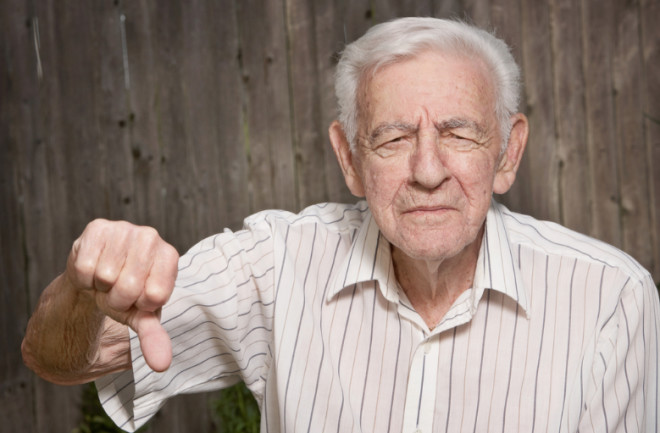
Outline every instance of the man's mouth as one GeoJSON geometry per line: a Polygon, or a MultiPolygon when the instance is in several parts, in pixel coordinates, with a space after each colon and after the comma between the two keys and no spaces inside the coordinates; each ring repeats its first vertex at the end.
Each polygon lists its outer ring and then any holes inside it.
{"type": "Polygon", "coordinates": [[[409,213],[411,214],[418,213],[422,214],[427,213],[440,213],[448,211],[452,209],[450,206],[444,205],[426,205],[422,206],[415,206],[408,209],[403,213],[409,213]]]}

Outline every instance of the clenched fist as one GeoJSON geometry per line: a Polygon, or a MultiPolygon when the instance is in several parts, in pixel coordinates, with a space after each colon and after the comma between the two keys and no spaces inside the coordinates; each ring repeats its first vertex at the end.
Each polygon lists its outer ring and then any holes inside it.
{"type": "Polygon", "coordinates": [[[149,366],[156,371],[163,371],[169,367],[172,355],[170,339],[160,323],[159,315],[160,309],[167,301],[172,293],[177,273],[178,254],[174,247],[162,240],[154,228],[138,226],[125,222],[115,222],[99,219],[90,223],[79,238],[74,243],[67,262],[65,277],[74,288],[88,292],[94,297],[97,307],[104,313],[116,321],[128,325],[137,333],[145,359],[149,366]]]}
{"type": "Polygon", "coordinates": [[[155,371],[163,371],[169,367],[172,357],[171,341],[160,323],[160,311],[171,295],[177,274],[178,254],[173,247],[161,239],[154,228],[136,226],[126,222],[113,222],[99,219],[90,223],[74,243],[68,258],[66,270],[49,284],[41,295],[37,306],[28,324],[22,346],[24,363],[45,379],[60,384],[76,384],[88,382],[110,373],[131,368],[130,344],[127,326],[137,332],[146,363],[155,371]]]}

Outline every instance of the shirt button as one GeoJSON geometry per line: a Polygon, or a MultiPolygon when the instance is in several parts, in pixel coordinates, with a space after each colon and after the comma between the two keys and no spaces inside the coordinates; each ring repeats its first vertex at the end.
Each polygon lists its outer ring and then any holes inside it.
{"type": "MultiPolygon", "coordinates": [[[[431,349],[431,344],[430,342],[426,342],[425,344],[424,342],[424,352],[427,356],[430,353],[431,349]]],[[[421,433],[421,429],[420,431],[419,429],[414,432],[416,433],[421,433]]]]}

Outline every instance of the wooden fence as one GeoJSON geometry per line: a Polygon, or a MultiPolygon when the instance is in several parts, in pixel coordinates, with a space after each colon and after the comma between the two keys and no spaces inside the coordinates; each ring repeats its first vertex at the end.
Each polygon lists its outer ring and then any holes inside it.
{"type": "MultiPolygon", "coordinates": [[[[458,16],[496,30],[511,46],[523,69],[525,92],[521,109],[529,115],[532,133],[517,185],[502,200],[513,209],[554,220],[623,248],[660,278],[660,124],[660,3],[656,0],[334,0],[273,0],[115,1],[63,2],[52,0],[3,0],[0,4],[0,219],[1,263],[0,404],[2,432],[69,432],[80,419],[80,387],[55,387],[35,377],[22,365],[19,348],[26,323],[42,288],[63,269],[70,245],[91,218],[102,217],[152,225],[182,252],[198,240],[225,227],[237,228],[244,216],[264,208],[298,209],[313,202],[351,200],[328,144],[326,128],[335,115],[333,72],[337,52],[375,23],[403,15],[458,16]]],[[[210,432],[211,421],[206,409],[208,395],[186,397],[170,403],[150,428],[154,432],[210,432]]]]}

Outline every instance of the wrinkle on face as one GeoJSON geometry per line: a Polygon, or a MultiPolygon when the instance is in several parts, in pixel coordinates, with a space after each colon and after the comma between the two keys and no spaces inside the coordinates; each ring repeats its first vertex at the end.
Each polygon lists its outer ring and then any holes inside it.
{"type": "Polygon", "coordinates": [[[490,203],[498,156],[500,140],[492,84],[480,62],[430,52],[380,69],[365,85],[365,96],[355,156],[357,170],[365,187],[365,194],[378,224],[388,240],[407,255],[422,260],[442,261],[462,252],[477,239],[490,203]]]}

